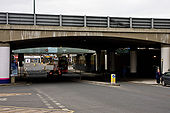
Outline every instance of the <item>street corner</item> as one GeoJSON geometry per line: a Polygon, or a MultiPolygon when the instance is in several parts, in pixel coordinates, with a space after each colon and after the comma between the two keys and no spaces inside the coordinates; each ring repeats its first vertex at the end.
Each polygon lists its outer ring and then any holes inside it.
{"type": "Polygon", "coordinates": [[[71,110],[68,111],[60,109],[53,109],[39,108],[34,108],[22,107],[8,106],[0,106],[0,113],[34,113],[32,112],[37,113],[72,113],[75,111],[69,111],[71,110]]]}

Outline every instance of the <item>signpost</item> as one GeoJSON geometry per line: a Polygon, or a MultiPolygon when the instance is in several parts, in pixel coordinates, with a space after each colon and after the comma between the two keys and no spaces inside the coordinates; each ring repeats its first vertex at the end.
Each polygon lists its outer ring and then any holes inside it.
{"type": "Polygon", "coordinates": [[[111,84],[116,84],[116,74],[111,74],[111,84]]]}

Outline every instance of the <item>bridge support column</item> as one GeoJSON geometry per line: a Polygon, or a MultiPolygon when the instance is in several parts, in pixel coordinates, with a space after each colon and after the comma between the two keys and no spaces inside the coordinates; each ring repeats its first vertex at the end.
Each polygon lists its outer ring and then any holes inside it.
{"type": "Polygon", "coordinates": [[[86,62],[86,71],[91,71],[92,64],[91,63],[91,58],[92,54],[88,54],[85,56],[86,62]]]}
{"type": "Polygon", "coordinates": [[[135,51],[130,51],[130,73],[134,74],[137,73],[137,52],[135,51]]]}
{"type": "Polygon", "coordinates": [[[108,71],[108,72],[113,73],[114,73],[116,69],[115,68],[115,54],[114,50],[110,51],[112,50],[108,50],[107,53],[107,63],[108,67],[107,65],[108,71]]]}
{"type": "Polygon", "coordinates": [[[0,84],[5,83],[9,83],[10,81],[10,45],[6,43],[4,44],[0,43],[0,84]]]}
{"type": "Polygon", "coordinates": [[[106,58],[105,60],[106,51],[104,50],[100,50],[102,51],[97,51],[97,71],[100,72],[104,72],[105,70],[105,65],[106,61],[105,63],[106,58]]]}
{"type": "Polygon", "coordinates": [[[91,54],[93,53],[89,53],[85,56],[86,60],[86,71],[92,72],[96,71],[95,68],[95,59],[96,55],[91,54]]]}
{"type": "Polygon", "coordinates": [[[100,57],[101,51],[96,51],[96,71],[99,72],[100,72],[101,69],[100,64],[100,57]]]}
{"type": "Polygon", "coordinates": [[[162,68],[162,73],[169,71],[167,70],[170,69],[170,47],[163,47],[162,45],[161,50],[161,55],[162,63],[161,70],[162,68]]]}

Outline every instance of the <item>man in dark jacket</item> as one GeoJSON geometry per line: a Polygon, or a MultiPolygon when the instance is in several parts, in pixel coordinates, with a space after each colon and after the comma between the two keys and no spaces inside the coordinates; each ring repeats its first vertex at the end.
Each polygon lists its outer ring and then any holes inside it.
{"type": "Polygon", "coordinates": [[[156,81],[159,85],[160,83],[160,79],[161,75],[159,67],[156,72],[156,81]]]}

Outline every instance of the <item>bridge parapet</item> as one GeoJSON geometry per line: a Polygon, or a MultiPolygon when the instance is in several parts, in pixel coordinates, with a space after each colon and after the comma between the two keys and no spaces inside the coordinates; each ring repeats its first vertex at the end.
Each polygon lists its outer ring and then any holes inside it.
{"type": "Polygon", "coordinates": [[[91,16],[86,16],[68,15],[55,15],[39,14],[35,14],[15,13],[7,13],[1,12],[0,15],[0,24],[20,25],[33,25],[52,26],[58,26],[77,27],[97,27],[108,28],[106,27],[113,28],[133,28],[152,29],[170,29],[170,19],[151,18],[141,18],[115,17],[109,17],[91,16]]]}

